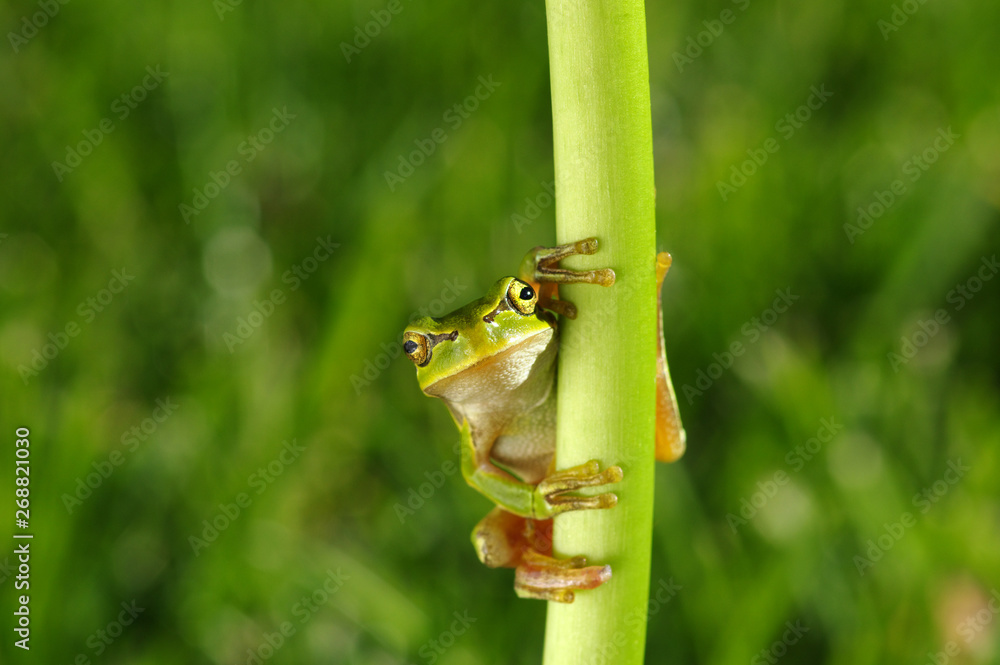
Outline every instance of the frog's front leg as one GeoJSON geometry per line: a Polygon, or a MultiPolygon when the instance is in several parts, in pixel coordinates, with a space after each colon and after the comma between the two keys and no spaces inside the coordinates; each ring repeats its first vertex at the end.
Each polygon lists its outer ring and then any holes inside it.
{"type": "Polygon", "coordinates": [[[484,451],[477,450],[469,424],[466,420],[462,425],[461,433],[462,441],[461,463],[463,475],[469,485],[476,489],[503,509],[518,516],[539,520],[549,519],[561,513],[576,510],[609,508],[617,504],[617,496],[612,493],[605,493],[594,496],[580,496],[567,493],[583,488],[601,486],[619,482],[623,477],[621,467],[613,466],[601,471],[598,460],[593,460],[581,465],[553,473],[536,484],[524,483],[490,462],[488,449],[484,451]]]}
{"type": "Polygon", "coordinates": [[[533,520],[517,516],[496,507],[473,529],[472,540],[480,560],[487,566],[515,568],[515,591],[519,597],[540,599],[566,603],[573,602],[576,590],[593,589],[607,581],[611,576],[610,566],[587,566],[585,557],[579,556],[564,560],[551,557],[552,537],[552,520],[533,520]]]}
{"type": "Polygon", "coordinates": [[[519,278],[534,285],[539,295],[538,306],[571,319],[575,318],[577,313],[575,306],[570,302],[556,299],[559,284],[582,283],[610,286],[614,284],[616,276],[613,270],[608,268],[595,270],[576,271],[558,267],[559,261],[572,255],[590,255],[598,252],[599,244],[597,238],[592,237],[583,240],[554,247],[536,247],[528,252],[522,261],[519,273],[519,278]]]}

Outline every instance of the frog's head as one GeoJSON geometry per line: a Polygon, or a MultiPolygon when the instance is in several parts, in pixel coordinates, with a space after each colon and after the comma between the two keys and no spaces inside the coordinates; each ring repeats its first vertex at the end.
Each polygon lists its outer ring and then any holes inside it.
{"type": "Polygon", "coordinates": [[[497,281],[484,297],[442,317],[422,317],[414,320],[406,329],[403,336],[403,349],[417,367],[417,375],[421,389],[427,392],[428,387],[444,379],[455,377],[479,364],[521,344],[544,332],[550,337],[556,326],[553,315],[537,307],[538,295],[532,286],[514,277],[504,277],[497,281]]]}

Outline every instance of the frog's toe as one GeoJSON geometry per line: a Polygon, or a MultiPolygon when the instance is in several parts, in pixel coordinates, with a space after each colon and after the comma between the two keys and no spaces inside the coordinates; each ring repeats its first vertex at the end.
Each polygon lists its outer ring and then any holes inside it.
{"type": "Polygon", "coordinates": [[[575,593],[567,589],[552,589],[538,588],[526,586],[519,586],[515,584],[515,591],[518,597],[528,599],[535,599],[559,602],[567,604],[573,603],[575,599],[575,593]]]}
{"type": "Polygon", "coordinates": [[[592,460],[584,464],[554,473],[539,483],[539,490],[547,496],[587,487],[600,486],[620,482],[623,478],[623,470],[618,466],[611,466],[601,472],[598,460],[592,460]]]}
{"type": "Polygon", "coordinates": [[[583,556],[562,560],[535,553],[531,553],[517,568],[515,575],[515,590],[519,597],[544,599],[571,604],[575,598],[575,591],[596,588],[611,578],[611,567],[607,565],[601,566],[585,566],[586,560],[583,556]]]}
{"type": "Polygon", "coordinates": [[[579,271],[562,268],[557,265],[561,260],[570,256],[595,254],[598,250],[599,244],[597,238],[591,237],[583,240],[554,247],[537,247],[531,251],[522,263],[524,273],[533,276],[535,282],[565,283],[584,283],[611,286],[615,281],[615,272],[610,269],[579,271]]]}
{"type": "Polygon", "coordinates": [[[607,509],[617,505],[618,499],[617,495],[613,493],[605,493],[594,496],[556,496],[546,499],[555,514],[561,514],[565,512],[580,510],[607,509]]]}

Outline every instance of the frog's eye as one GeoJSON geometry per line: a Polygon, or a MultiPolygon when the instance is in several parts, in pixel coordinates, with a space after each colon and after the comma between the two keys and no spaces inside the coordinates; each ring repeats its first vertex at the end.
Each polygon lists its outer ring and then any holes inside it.
{"type": "Polygon", "coordinates": [[[404,335],[403,349],[411,360],[418,366],[425,366],[431,357],[429,340],[424,335],[414,332],[406,332],[404,335]]]}
{"type": "Polygon", "coordinates": [[[507,300],[514,309],[523,315],[530,315],[534,312],[537,301],[537,295],[534,289],[530,285],[515,279],[509,284],[507,295],[507,300]]]}

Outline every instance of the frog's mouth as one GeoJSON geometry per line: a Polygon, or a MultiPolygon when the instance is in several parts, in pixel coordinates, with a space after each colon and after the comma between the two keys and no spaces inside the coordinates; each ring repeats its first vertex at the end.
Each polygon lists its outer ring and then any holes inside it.
{"type": "MultiPolygon", "coordinates": [[[[529,379],[532,375],[550,369],[555,356],[556,346],[553,342],[555,331],[550,328],[533,334],[499,353],[472,362],[451,376],[442,378],[423,388],[426,394],[447,399],[454,405],[467,404],[495,405],[498,398],[502,395],[511,393],[529,385],[529,379]]],[[[524,394],[522,398],[533,404],[538,401],[538,396],[524,394]]],[[[538,386],[547,384],[539,381],[538,386]]]]}

